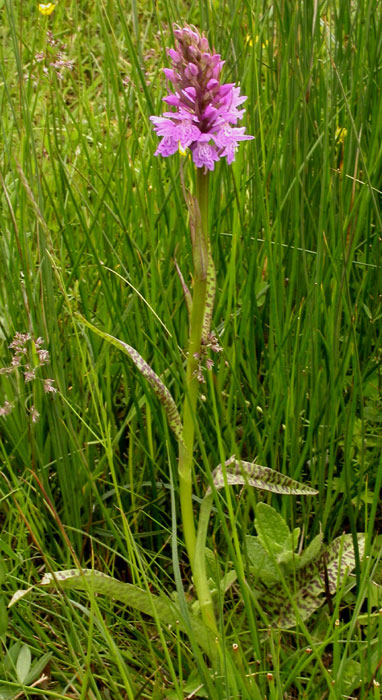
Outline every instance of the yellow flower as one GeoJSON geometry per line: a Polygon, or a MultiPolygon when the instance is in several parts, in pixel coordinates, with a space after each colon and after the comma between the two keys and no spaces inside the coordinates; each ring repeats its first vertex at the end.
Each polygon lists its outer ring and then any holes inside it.
{"type": "Polygon", "coordinates": [[[42,15],[50,15],[53,11],[54,10],[56,5],[54,3],[50,2],[48,3],[39,3],[38,7],[39,11],[42,15]]]}

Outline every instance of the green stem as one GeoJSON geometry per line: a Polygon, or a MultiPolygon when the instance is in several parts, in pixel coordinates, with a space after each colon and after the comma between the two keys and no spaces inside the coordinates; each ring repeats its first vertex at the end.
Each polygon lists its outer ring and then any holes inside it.
{"type": "Polygon", "coordinates": [[[211,512],[213,495],[211,494],[204,498],[201,504],[199,515],[198,528],[194,561],[194,570],[193,572],[195,588],[197,592],[200,608],[203,619],[211,630],[217,634],[217,627],[213,605],[207,575],[206,566],[205,551],[207,532],[211,512]]]}
{"type": "MultiPolygon", "coordinates": [[[[209,244],[208,233],[208,174],[204,174],[202,169],[198,168],[196,176],[196,200],[194,210],[191,215],[194,279],[190,332],[186,371],[186,388],[183,409],[183,436],[184,444],[179,443],[179,481],[182,521],[186,547],[192,569],[196,591],[201,608],[201,612],[206,625],[217,634],[217,627],[212,607],[212,603],[206,575],[200,575],[195,566],[196,535],[192,499],[192,471],[197,401],[199,390],[199,381],[197,377],[200,361],[202,336],[207,294],[207,277],[209,244]]],[[[204,554],[204,549],[203,554],[198,556],[198,562],[204,554]]]]}

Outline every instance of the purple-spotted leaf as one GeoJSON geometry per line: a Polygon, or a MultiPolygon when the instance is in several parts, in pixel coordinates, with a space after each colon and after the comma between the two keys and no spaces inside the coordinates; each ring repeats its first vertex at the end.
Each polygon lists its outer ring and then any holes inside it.
{"type": "Polygon", "coordinates": [[[206,300],[202,334],[202,342],[207,343],[211,327],[212,319],[216,288],[216,273],[211,251],[209,245],[208,255],[207,284],[206,300]]]}
{"type": "MultiPolygon", "coordinates": [[[[271,625],[275,627],[288,628],[295,626],[297,617],[305,621],[319,608],[326,602],[327,594],[334,595],[342,584],[344,579],[355,567],[355,556],[352,535],[348,534],[336,538],[331,544],[323,549],[321,555],[314,561],[294,572],[292,576],[285,579],[285,586],[290,593],[290,597],[286,594],[285,587],[274,583],[269,587],[262,587],[260,595],[260,604],[263,611],[268,614],[271,619],[271,625]]],[[[360,558],[363,556],[365,540],[362,534],[357,535],[360,558]]]]}
{"type": "MultiPolygon", "coordinates": [[[[236,456],[232,456],[222,465],[218,465],[212,475],[214,486],[218,490],[224,487],[225,483],[225,478],[228,485],[248,485],[260,489],[270,491],[276,493],[290,495],[316,495],[318,491],[268,467],[236,459],[236,456]]],[[[210,486],[205,494],[208,496],[212,490],[210,486]]]]}
{"type": "Polygon", "coordinates": [[[169,391],[160,378],[151,368],[136,350],[125,342],[99,329],[82,316],[79,316],[82,322],[99,336],[125,353],[133,362],[148,382],[165,409],[170,428],[173,430],[178,440],[183,443],[183,429],[180,416],[174,400],[169,391]]]}

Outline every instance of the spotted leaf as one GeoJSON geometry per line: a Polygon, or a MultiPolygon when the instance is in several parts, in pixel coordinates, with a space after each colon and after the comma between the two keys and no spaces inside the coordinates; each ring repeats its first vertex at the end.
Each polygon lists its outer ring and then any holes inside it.
{"type": "MultiPolygon", "coordinates": [[[[164,625],[178,626],[187,633],[187,626],[182,617],[178,605],[167,596],[163,595],[159,596],[153,594],[132,584],[122,582],[97,570],[83,569],[69,569],[45,574],[39,585],[53,587],[57,585],[65,590],[72,589],[101,594],[114,599],[119,603],[123,603],[151,617],[157,617],[164,625]]],[[[208,633],[203,623],[190,613],[190,622],[193,635],[200,647],[208,653],[210,646],[214,641],[208,633]]]]}
{"type": "MultiPolygon", "coordinates": [[[[262,610],[271,618],[271,625],[275,627],[288,628],[295,626],[297,617],[303,620],[307,619],[326,602],[326,594],[335,595],[345,576],[355,568],[355,556],[352,535],[348,534],[337,538],[328,546],[323,548],[319,557],[314,561],[296,571],[284,581],[285,586],[273,582],[270,587],[263,586],[255,592],[256,598],[260,598],[259,602],[262,610]],[[289,590],[289,596],[285,593],[289,590]]],[[[358,546],[361,559],[364,552],[364,535],[358,534],[358,546]]]]}
{"type": "Polygon", "coordinates": [[[211,328],[212,319],[216,288],[216,273],[214,264],[211,253],[210,246],[209,247],[208,253],[207,284],[206,299],[202,335],[202,341],[208,343],[208,338],[211,328]]]}
{"type": "MultiPolygon", "coordinates": [[[[290,495],[316,495],[318,491],[268,467],[236,459],[233,455],[227,460],[223,466],[221,464],[217,466],[212,475],[214,486],[218,490],[224,487],[225,483],[224,475],[228,485],[248,485],[260,489],[270,491],[276,493],[290,495]]],[[[211,486],[206,491],[206,497],[211,493],[211,486]]]]}
{"type": "Polygon", "coordinates": [[[181,419],[175,403],[169,391],[160,378],[151,368],[136,350],[125,342],[99,329],[89,322],[84,317],[80,316],[82,322],[99,336],[111,344],[120,349],[130,358],[141,373],[145,377],[165,409],[170,427],[174,432],[178,440],[183,443],[183,429],[181,419]]]}

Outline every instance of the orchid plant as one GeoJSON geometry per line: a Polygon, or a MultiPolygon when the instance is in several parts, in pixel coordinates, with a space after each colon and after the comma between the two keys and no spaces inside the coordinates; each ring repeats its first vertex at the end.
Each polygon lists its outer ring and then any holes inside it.
{"type": "Polygon", "coordinates": [[[200,382],[204,380],[204,370],[213,367],[206,351],[221,352],[217,336],[211,328],[216,285],[216,280],[208,229],[208,190],[209,176],[221,158],[226,158],[228,164],[233,163],[239,142],[254,139],[237,125],[245,110],[240,107],[247,98],[240,94],[240,88],[232,83],[222,83],[221,74],[224,63],[219,54],[211,52],[207,38],[192,27],[174,26],[176,46],[168,51],[172,66],[163,70],[172,89],[163,100],[171,110],[150,118],[156,133],[161,139],[155,154],[167,158],[179,151],[183,154],[189,153],[195,167],[194,194],[190,194],[183,187],[189,214],[193,259],[193,290],[191,294],[176,263],[189,313],[189,337],[187,350],[183,408],[179,410],[170,392],[161,379],[135,349],[123,341],[101,330],[81,316],[81,321],[102,338],[124,352],[144,376],[164,407],[169,424],[178,442],[179,461],[178,468],[181,517],[184,539],[198,601],[197,614],[190,608],[185,618],[182,606],[168,596],[157,597],[131,584],[126,584],[96,571],[77,569],[47,574],[42,581],[43,585],[59,584],[67,588],[77,588],[106,594],[124,601],[139,610],[167,623],[178,621],[183,631],[190,633],[215,665],[219,658],[221,639],[206,567],[206,541],[213,500],[220,489],[239,484],[282,494],[315,495],[316,491],[272,469],[231,457],[212,471],[211,481],[196,517],[192,497],[192,473],[195,457],[194,447],[200,382]]]}
{"type": "Polygon", "coordinates": [[[165,76],[174,89],[163,100],[175,110],[165,112],[163,117],[151,116],[155,131],[162,138],[155,154],[167,157],[180,150],[183,154],[189,147],[196,170],[196,196],[187,198],[189,207],[194,269],[192,302],[188,291],[190,319],[190,329],[187,359],[185,394],[182,415],[183,439],[179,443],[179,489],[184,536],[202,614],[208,627],[217,634],[217,627],[207,578],[204,572],[204,554],[199,549],[196,557],[196,531],[194,523],[192,496],[192,471],[196,408],[200,380],[203,376],[200,369],[203,351],[208,344],[217,346],[215,335],[211,333],[211,325],[216,283],[215,270],[211,254],[208,226],[208,185],[209,171],[213,171],[215,163],[224,156],[232,164],[239,141],[254,138],[245,134],[245,128],[234,127],[245,112],[237,108],[248,98],[240,95],[240,88],[231,83],[221,84],[221,73],[224,62],[219,54],[211,53],[207,38],[191,27],[175,27],[176,49],[168,49],[173,67],[164,69],[165,76]]]}

